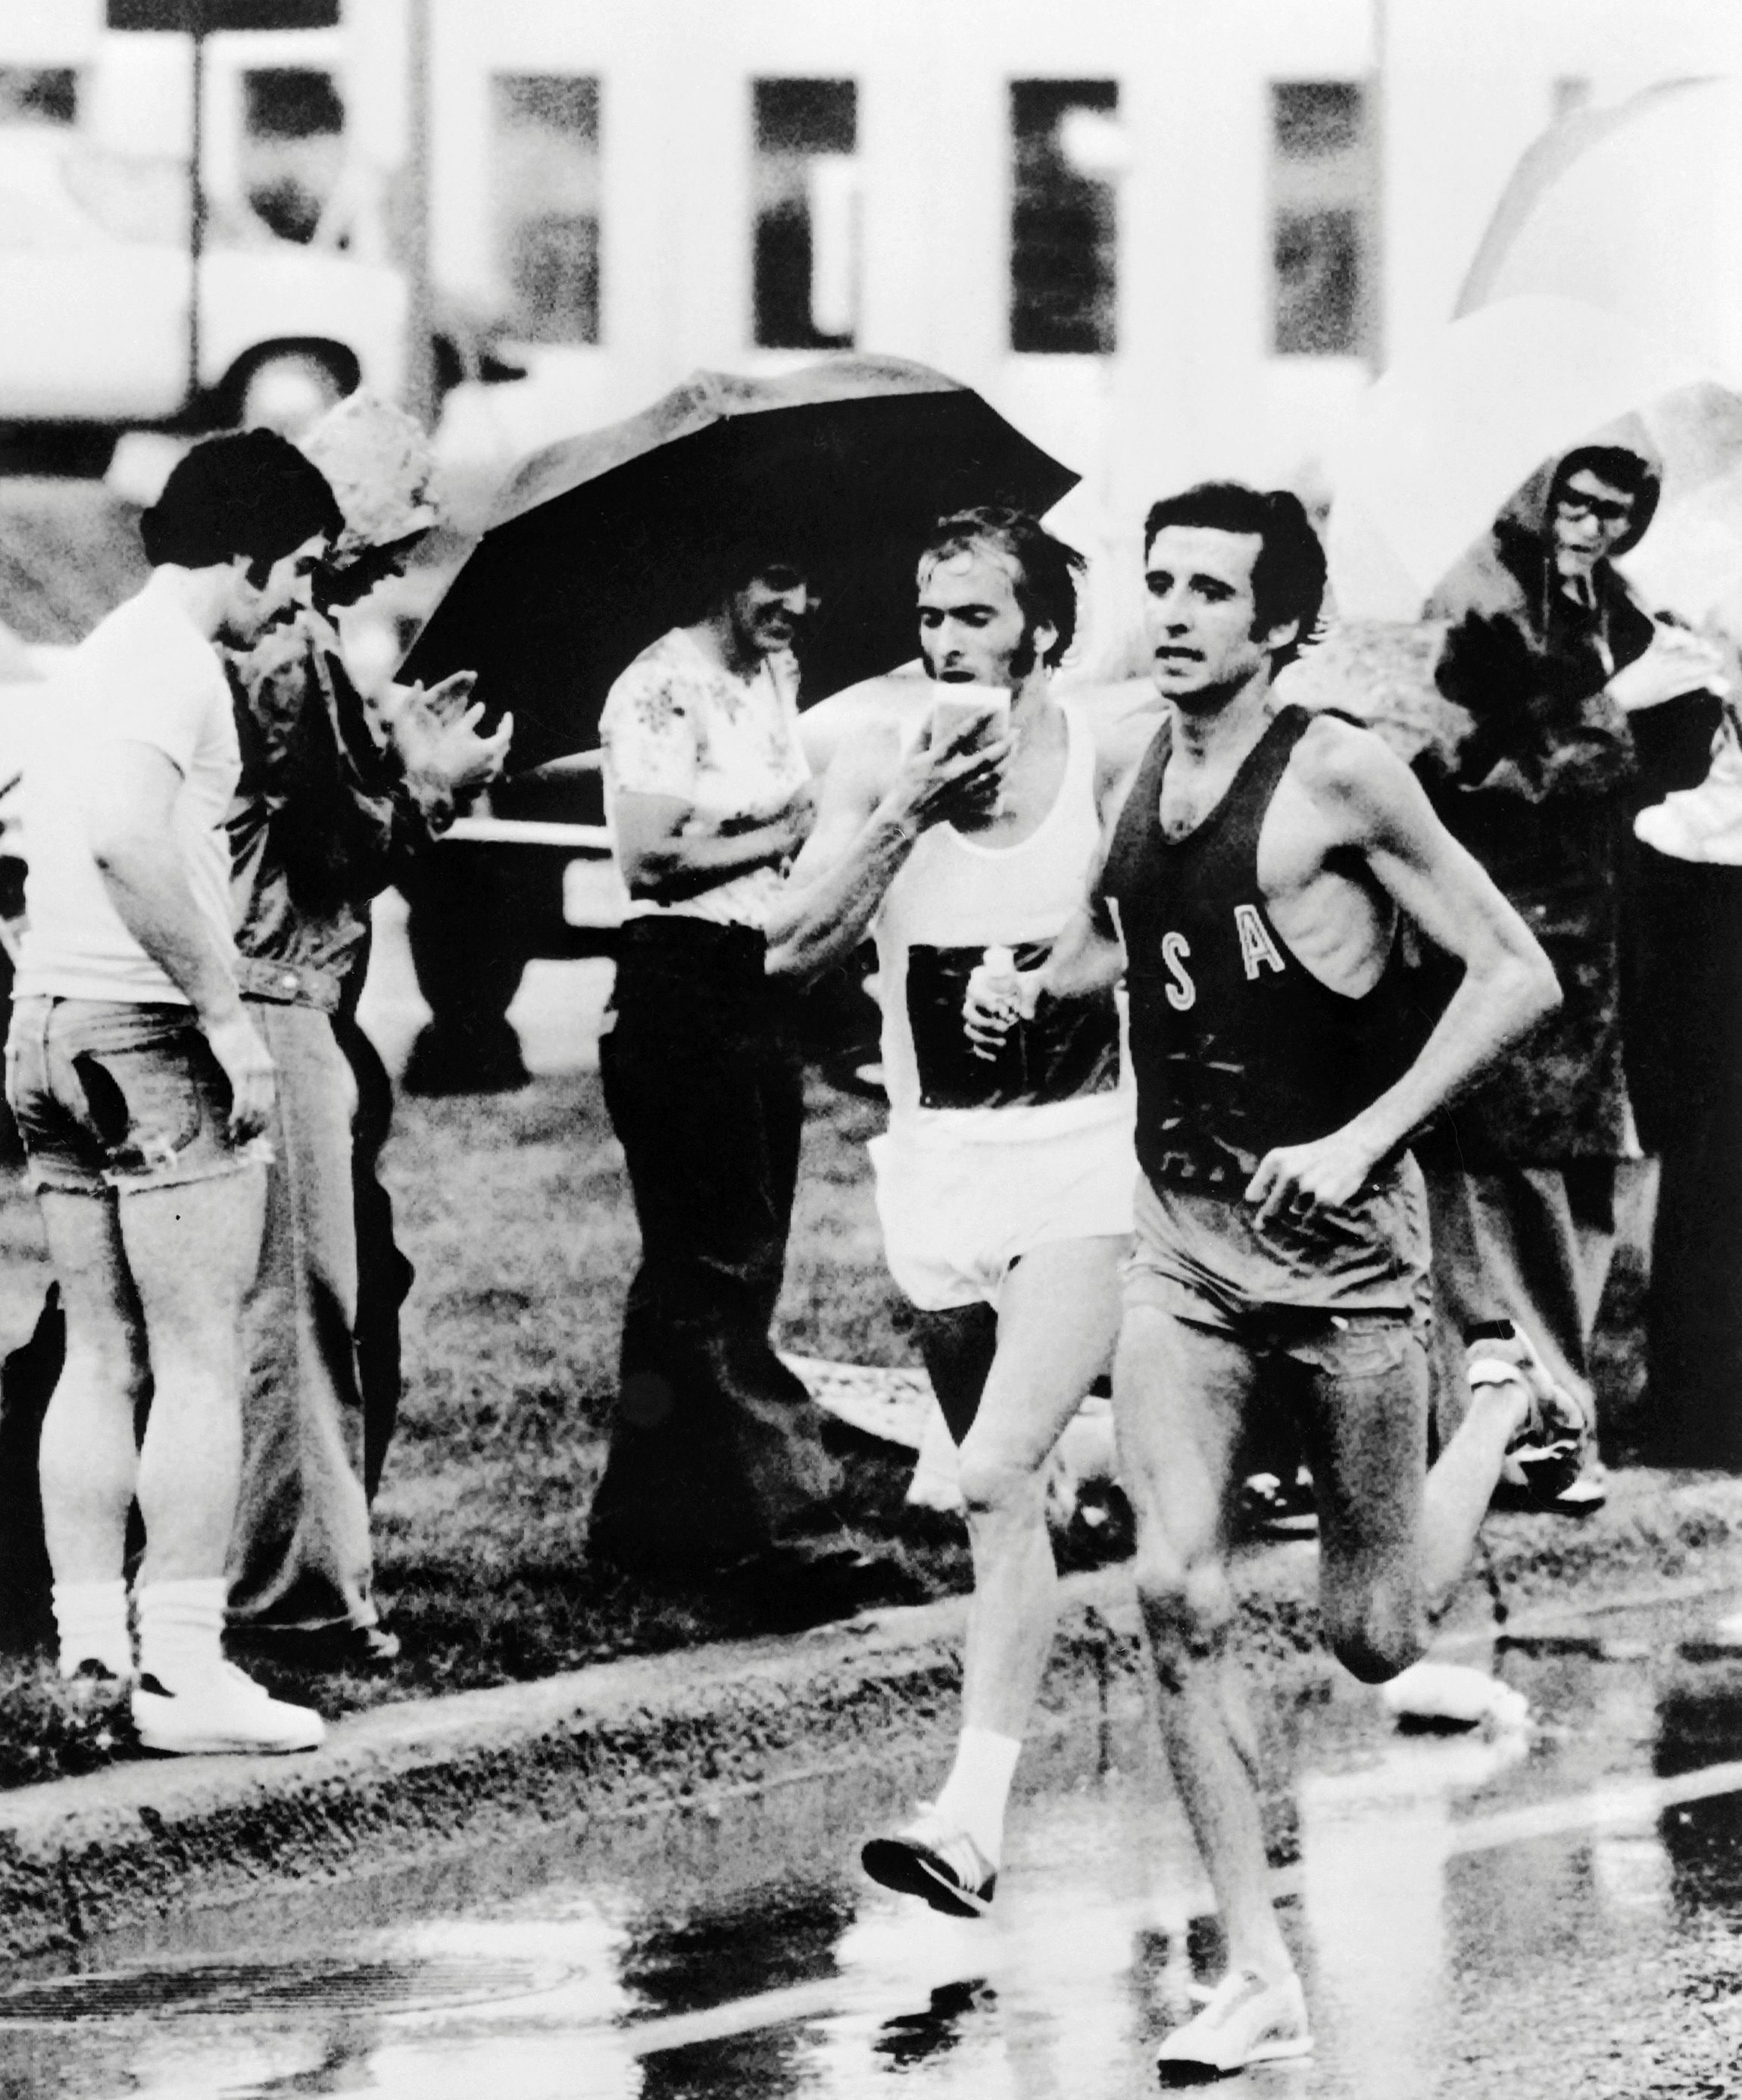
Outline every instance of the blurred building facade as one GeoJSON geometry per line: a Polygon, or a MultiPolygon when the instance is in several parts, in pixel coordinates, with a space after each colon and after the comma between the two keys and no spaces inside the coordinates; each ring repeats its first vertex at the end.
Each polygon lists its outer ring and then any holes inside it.
{"type": "MultiPolygon", "coordinates": [[[[920,358],[975,385],[1086,475],[1085,496],[1105,518],[1133,519],[1158,489],[1211,472],[1311,485],[1316,461],[1372,368],[1447,316],[1483,227],[1519,154],[1563,111],[1670,78],[1742,69],[1742,7],[1731,0],[344,0],[336,29],[213,37],[206,68],[206,173],[214,194],[246,193],[279,231],[391,249],[403,227],[418,48],[426,51],[429,261],[437,281],[507,316],[571,427],[627,412],[699,364],[756,371],[847,346],[920,358]]],[[[0,0],[0,121],[69,121],[134,150],[184,150],[190,112],[187,40],[106,30],[104,0],[0,0]]]]}

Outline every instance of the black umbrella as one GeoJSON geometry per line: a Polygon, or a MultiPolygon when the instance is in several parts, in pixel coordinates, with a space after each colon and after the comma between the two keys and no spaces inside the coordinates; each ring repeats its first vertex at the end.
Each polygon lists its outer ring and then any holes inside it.
{"type": "Polygon", "coordinates": [[[524,461],[503,491],[490,527],[437,606],[399,675],[430,683],[461,668],[478,673],[477,695],[492,715],[513,711],[515,770],[592,745],[608,687],[635,655],[669,628],[698,619],[747,543],[805,562],[823,602],[801,643],[802,699],[809,703],[915,655],[914,566],[920,543],[937,517],[969,504],[1004,503],[1043,513],[1079,479],[1029,442],[972,390],[925,367],[893,359],[842,356],[768,381],[702,371],[634,417],[549,447],[524,461]]]}

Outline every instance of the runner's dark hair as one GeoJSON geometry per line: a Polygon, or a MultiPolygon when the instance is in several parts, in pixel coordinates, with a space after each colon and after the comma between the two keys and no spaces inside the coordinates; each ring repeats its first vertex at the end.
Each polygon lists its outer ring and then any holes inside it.
{"type": "Polygon", "coordinates": [[[1546,512],[1550,520],[1573,474],[1585,470],[1634,500],[1627,530],[1610,550],[1610,558],[1625,554],[1639,542],[1649,526],[1657,508],[1661,486],[1660,475],[1646,459],[1629,448],[1611,445],[1590,445],[1575,448],[1557,464],[1550,485],[1546,512]]]}
{"type": "Polygon", "coordinates": [[[318,532],[336,536],[344,521],[333,492],[319,470],[286,439],[273,432],[256,430],[215,437],[195,446],[173,469],[157,501],[140,518],[139,529],[148,561],[198,569],[246,556],[255,582],[264,581],[264,571],[318,532]]]}
{"type": "Polygon", "coordinates": [[[1171,526],[1258,536],[1262,544],[1251,572],[1255,636],[1292,621],[1298,624],[1294,638],[1272,652],[1272,668],[1279,671],[1319,636],[1327,571],[1323,548],[1300,500],[1288,490],[1259,491],[1235,482],[1206,482],[1153,504],[1145,520],[1144,539],[1145,559],[1158,533],[1171,526]]]}
{"type": "Polygon", "coordinates": [[[1087,568],[1081,553],[1051,534],[1030,514],[1012,508],[990,505],[965,509],[939,519],[920,553],[920,568],[979,547],[990,547],[1008,556],[1017,566],[1014,592],[1029,628],[1042,624],[1051,626],[1057,637],[1043,657],[1048,668],[1057,668],[1074,638],[1078,616],[1077,580],[1087,568]]]}

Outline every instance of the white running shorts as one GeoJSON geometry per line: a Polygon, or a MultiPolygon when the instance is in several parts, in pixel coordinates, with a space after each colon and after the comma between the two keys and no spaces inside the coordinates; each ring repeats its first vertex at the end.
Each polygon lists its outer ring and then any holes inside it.
{"type": "Polygon", "coordinates": [[[942,1118],[915,1132],[893,1132],[869,1141],[888,1266],[902,1291],[919,1310],[939,1311],[982,1301],[996,1307],[1004,1278],[1013,1262],[1039,1246],[1060,1242],[1131,1233],[1136,1173],[1131,1115],[1127,1113],[1085,1126],[994,1141],[964,1138],[951,1132],[942,1118]]]}

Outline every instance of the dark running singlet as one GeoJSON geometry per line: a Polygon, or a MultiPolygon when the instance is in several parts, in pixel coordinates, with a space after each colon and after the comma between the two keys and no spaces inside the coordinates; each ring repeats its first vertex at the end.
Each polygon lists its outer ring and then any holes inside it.
{"type": "Polygon", "coordinates": [[[1118,825],[1100,889],[1116,905],[1127,958],[1131,1056],[1138,1091],[1136,1152],[1149,1180],[1237,1198],[1270,1149],[1319,1138],[1341,1127],[1393,1083],[1413,1058],[1416,1038],[1396,947],[1376,986],[1356,999],[1328,989],[1297,960],[1268,918],[1259,885],[1256,854],[1262,823],[1295,746],[1313,717],[1301,707],[1285,707],[1273,717],[1216,807],[1187,837],[1170,843],[1162,828],[1158,804],[1172,728],[1164,724],[1143,761],[1118,825]]]}

